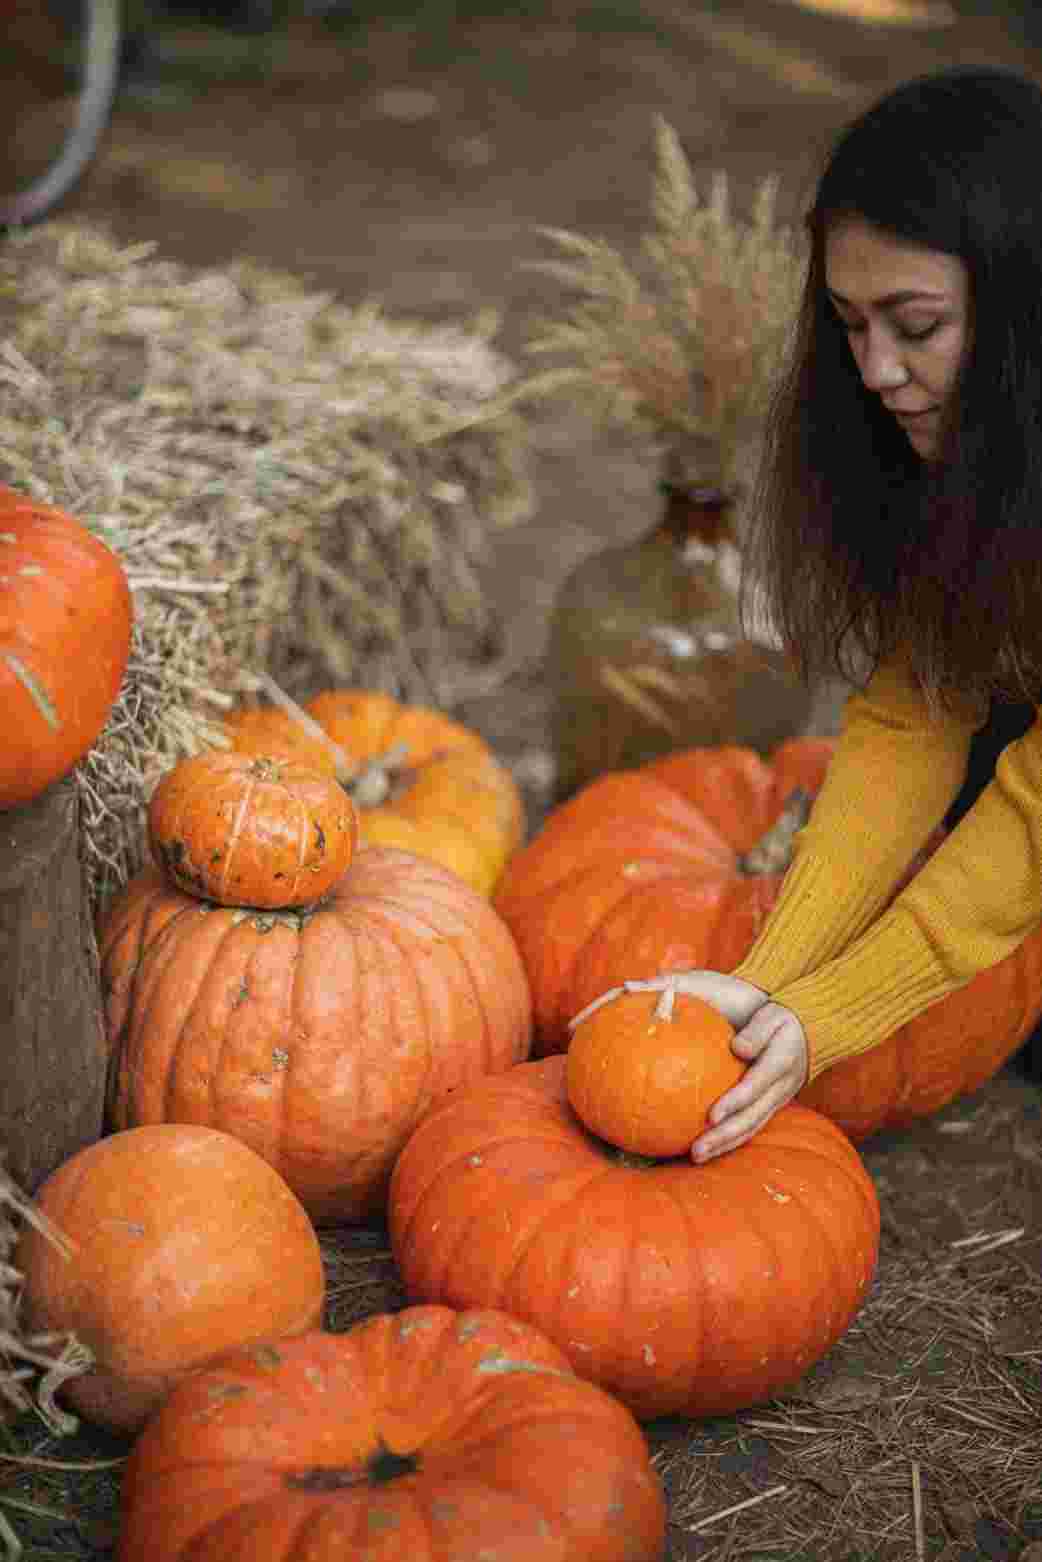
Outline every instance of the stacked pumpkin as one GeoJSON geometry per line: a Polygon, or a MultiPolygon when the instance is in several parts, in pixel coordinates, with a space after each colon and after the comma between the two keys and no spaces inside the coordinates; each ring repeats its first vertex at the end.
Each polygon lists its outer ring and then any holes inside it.
{"type": "Polygon", "coordinates": [[[610,1391],[640,1417],[718,1415],[757,1403],[790,1387],[840,1339],[868,1293],[878,1256],[879,1208],[871,1180],[847,1137],[822,1114],[794,1104],[782,1108],[750,1142],[699,1167],[688,1153],[711,1105],[744,1071],[730,1051],[731,1028],[710,1006],[685,996],[622,993],[580,1021],[568,1051],[477,1082],[429,1111],[400,1154],[391,1181],[388,1218],[395,1261],[411,1297],[455,1306],[492,1306],[531,1323],[559,1344],[577,1373],[610,1391]]]}
{"type": "MultiPolygon", "coordinates": [[[[206,1125],[232,1133],[274,1165],[317,1223],[353,1221],[381,1212],[393,1159],[430,1103],[481,1073],[505,1069],[529,1055],[531,1019],[527,981],[512,937],[486,896],[432,857],[370,840],[360,848],[359,810],[337,780],[290,740],[261,752],[253,740],[240,751],[213,751],[182,762],[164,776],[149,803],[148,826],[155,866],[137,875],[113,906],[100,931],[101,974],[112,1060],[108,1117],[115,1130],[164,1121],[206,1125]]],[[[357,714],[381,697],[344,696],[357,714]]]]}

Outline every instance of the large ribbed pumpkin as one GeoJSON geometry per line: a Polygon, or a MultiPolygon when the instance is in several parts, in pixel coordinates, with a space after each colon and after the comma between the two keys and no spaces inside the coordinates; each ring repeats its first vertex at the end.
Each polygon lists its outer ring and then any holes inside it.
{"type": "Polygon", "coordinates": [[[101,930],[101,973],[108,1033],[114,1056],[110,1080],[110,1122],[115,1129],[160,1122],[202,1123],[237,1135],[276,1167],[317,1222],[359,1219],[380,1208],[392,1159],[419,1116],[435,1098],[481,1073],[505,1069],[528,1055],[531,999],[513,938],[487,900],[437,863],[390,848],[363,848],[323,901],[296,910],[267,912],[219,907],[175,890],[155,868],[138,875],[115,902],[101,930]]]}
{"type": "Polygon", "coordinates": [[[409,1296],[416,1301],[500,1308],[535,1325],[564,1349],[576,1372],[615,1394],[640,1417],[721,1415],[776,1395],[792,1384],[841,1337],[866,1296],[878,1255],[879,1211],[872,1183],[850,1141],[826,1117],[794,1104],[781,1109],[748,1144],[698,1167],[686,1156],[655,1162],[626,1156],[589,1134],[567,1102],[564,1056],[524,1064],[468,1087],[428,1113],[402,1150],[392,1177],[387,1213],[393,1252],[409,1296]]]}
{"type": "MultiPolygon", "coordinates": [[[[650,977],[678,967],[730,971],[744,958],[778,895],[794,827],[819,789],[835,745],[829,738],[798,738],[781,745],[768,760],[749,749],[726,746],[688,750],[628,772],[606,774],[552,812],[538,836],[512,858],[493,901],[517,939],[532,987],[536,1052],[547,1053],[567,1047],[569,1020],[596,997],[626,979],[650,977]]],[[[905,1126],[984,1084],[1020,1046],[1042,1011],[1042,930],[1000,963],[904,1025],[877,1046],[822,1073],[798,1099],[833,1118],[855,1142],[881,1129],[905,1126]]],[[[934,849],[944,834],[938,830],[929,846],[934,849]]]]}
{"type": "Polygon", "coordinates": [[[41,503],[0,485],[0,702],[4,729],[0,752],[0,810],[34,799],[81,760],[98,738],[120,690],[130,651],[133,615],[132,595],[117,555],[80,522],[57,507],[41,503]]]}
{"type": "Polygon", "coordinates": [[[243,752],[279,752],[282,744],[288,751],[337,775],[358,811],[362,843],[392,846],[427,856],[454,871],[481,893],[491,893],[508,859],[522,843],[525,831],[523,801],[512,775],[478,734],[432,707],[404,705],[383,692],[337,688],[318,694],[302,708],[343,752],[349,769],[342,774],[334,754],[279,707],[244,707],[227,717],[226,727],[234,749],[243,752]]]}
{"type": "Polygon", "coordinates": [[[659,1562],[665,1538],[665,1500],[642,1431],[623,1405],[572,1373],[562,1352],[530,1326],[490,1310],[459,1312],[441,1307],[416,1307],[373,1316],[342,1335],[320,1332],[228,1354],[175,1392],[136,1443],[124,1476],[118,1562],[534,1562],[659,1562]]]}

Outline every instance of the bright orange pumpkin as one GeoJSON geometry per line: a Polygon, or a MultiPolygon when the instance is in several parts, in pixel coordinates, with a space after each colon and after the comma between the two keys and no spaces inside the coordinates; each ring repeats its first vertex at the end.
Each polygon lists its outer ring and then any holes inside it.
{"type": "Polygon", "coordinates": [[[232,1136],[201,1126],[162,1124],[109,1135],[77,1152],[46,1179],[34,1197],[38,1208],[68,1239],[73,1251],[67,1256],[33,1225],[24,1227],[14,1259],[23,1281],[25,1327],[32,1332],[71,1331],[95,1355],[92,1369],[66,1383],[61,1396],[88,1420],[125,1433],[135,1432],[177,1382],[214,1356],[234,1346],[310,1330],[321,1322],[325,1283],[319,1241],[304,1209],[270,1165],[232,1136]]]}
{"type": "Polygon", "coordinates": [[[189,893],[227,905],[272,909],[303,905],[322,897],[346,870],[358,841],[357,815],[351,802],[332,778],[287,755],[245,754],[211,750],[178,762],[164,774],[149,801],[147,819],[152,856],[174,884],[189,893]]]}
{"type": "Polygon", "coordinates": [[[32,800],[69,771],[94,745],[118,696],[129,659],[133,617],[132,595],[118,556],[81,523],[58,507],[35,501],[0,484],[0,698],[4,719],[4,738],[0,750],[0,810],[32,800]]]}
{"type": "Polygon", "coordinates": [[[706,1126],[709,1107],[742,1077],[746,1067],[729,1048],[735,1031],[725,1017],[707,1003],[689,995],[621,993],[581,1020],[572,1032],[567,1053],[566,1076],[569,1102],[589,1130],[621,1149],[646,1156],[661,1157],[685,1154],[706,1126]]]}
{"type": "Polygon", "coordinates": [[[375,1315],[343,1334],[318,1333],[231,1353],[178,1388],[137,1441],[123,1478],[119,1562],[446,1562],[657,1562],[665,1545],[665,1501],[642,1431],[622,1404],[573,1374],[563,1353],[530,1326],[491,1310],[458,1312],[434,1305],[375,1315]]]}
{"type": "MultiPolygon", "coordinates": [[[[768,760],[749,749],[725,746],[688,750],[630,771],[604,775],[551,813],[539,834],[512,858],[493,900],[519,945],[532,988],[537,1053],[565,1049],[570,1019],[599,995],[629,978],[643,978],[686,967],[731,971],[747,953],[777,896],[787,863],[786,840],[799,820],[798,807],[786,829],[786,804],[796,794],[817,795],[835,745],[830,739],[802,738],[783,743],[768,760]]],[[[984,1084],[1021,1045],[1042,1012],[1042,930],[1006,958],[895,1031],[880,1044],[821,1073],[800,1095],[801,1102],[829,1115],[856,1142],[882,1129],[905,1126],[984,1084]]],[[[939,830],[909,869],[909,876],[944,836],[939,830]]]]}
{"type": "MultiPolygon", "coordinates": [[[[340,779],[358,811],[362,843],[396,847],[428,857],[455,872],[482,894],[492,893],[506,862],[524,840],[525,820],[521,793],[512,775],[478,734],[433,708],[401,704],[386,693],[356,689],[338,689],[321,692],[302,708],[345,753],[351,772],[340,779]]],[[[280,746],[333,775],[337,760],[324,745],[305,733],[289,714],[278,707],[244,707],[228,716],[226,725],[234,750],[281,752],[280,746]]]]}
{"type": "Polygon", "coordinates": [[[108,1037],[113,1053],[109,1119],[115,1129],[165,1121],[207,1124],[238,1136],[275,1166],[317,1222],[357,1220],[380,1210],[392,1161],[419,1116],[433,1100],[482,1072],[505,1069],[529,1054],[531,1018],[527,981],[513,939],[487,899],[431,860],[380,846],[361,849],[322,901],[294,910],[264,912],[221,907],[178,891],[155,869],[145,870],[115,900],[100,930],[101,976],[108,1037]]]}
{"type": "Polygon", "coordinates": [[[879,1210],[873,1184],[849,1140],[824,1116],[792,1103],[778,1111],[750,1142],[698,1167],[687,1156],[653,1162],[622,1154],[590,1135],[567,1101],[564,1056],[554,1056],[475,1082],[430,1111],[407,1142],[393,1169],[387,1222],[396,1265],[412,1301],[499,1308],[538,1327],[562,1348],[576,1372],[616,1395],[639,1416],[724,1414],[774,1396],[797,1381],[842,1336],[867,1294],[878,1255],[879,1210]]]}

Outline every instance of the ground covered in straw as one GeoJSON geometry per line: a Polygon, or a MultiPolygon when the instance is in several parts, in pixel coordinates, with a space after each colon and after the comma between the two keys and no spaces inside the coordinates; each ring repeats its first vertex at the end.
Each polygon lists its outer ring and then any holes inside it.
{"type": "MultiPolygon", "coordinates": [[[[956,1104],[915,1130],[870,1141],[862,1149],[884,1212],[881,1259],[869,1300],[841,1343],[786,1396],[731,1417],[694,1423],[678,1418],[649,1423],[646,1429],[670,1503],[668,1562],[917,1562],[1039,1561],[1042,1539],[1042,1092],[1009,1069],[977,1096],[956,1104]]],[[[33,1562],[70,1562],[107,1555],[116,1537],[123,1442],[86,1427],[70,1437],[56,1437],[29,1411],[0,1429],[0,1511],[21,1537],[33,1562]]],[[[340,1331],[372,1313],[406,1304],[382,1228],[327,1230],[321,1238],[327,1267],[327,1326],[340,1331]]]]}
{"type": "MultiPolygon", "coordinates": [[[[219,58],[214,35],[186,29],[167,39],[155,80],[124,97],[104,151],[71,211],[110,224],[122,246],[158,241],[163,253],[208,270],[239,257],[285,269],[352,301],[379,295],[391,315],[452,322],[489,307],[503,316],[498,341],[512,354],[553,299],[545,279],[517,262],[546,258],[540,225],[597,235],[631,249],[646,226],[654,112],[670,120],[699,170],[727,167],[738,198],[769,170],[782,175],[782,204],[800,199],[815,152],[854,107],[901,75],[964,58],[1042,64],[995,19],[1004,7],[960,3],[955,25],[889,31],[798,8],[791,0],[604,1],[465,26],[426,29],[371,25],[338,49],[305,29],[258,61],[238,41],[219,58]]],[[[719,1421],[648,1426],[670,1501],[669,1562],[981,1562],[1037,1562],[1042,1522],[1042,1091],[1009,1070],[978,1095],[919,1128],[862,1147],[880,1195],[885,1227],[878,1277],[866,1307],[838,1348],[783,1400],[719,1421]]],[[[483,585],[503,624],[510,677],[460,705],[517,769],[536,821],[547,790],[546,689],[538,663],[555,582],[591,548],[646,530],[654,486],[642,454],[566,403],[534,420],[537,499],[531,519],[502,533],[483,585]]],[[[0,1510],[35,1562],[105,1558],[115,1542],[122,1444],[87,1428],[62,1439],[30,1413],[0,1425],[0,1510]]],[[[404,1302],[381,1230],[326,1234],[331,1326],[404,1302]]],[[[24,112],[6,148],[50,132],[53,116],[24,112]]]]}

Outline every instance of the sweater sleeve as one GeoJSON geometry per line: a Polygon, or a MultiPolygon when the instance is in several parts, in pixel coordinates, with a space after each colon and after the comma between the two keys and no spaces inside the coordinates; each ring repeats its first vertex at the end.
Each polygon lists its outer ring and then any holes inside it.
{"type": "Polygon", "coordinates": [[[773,994],[824,966],[856,940],[880,912],[906,868],[940,822],[964,780],[972,735],[985,716],[967,711],[957,718],[933,712],[900,663],[882,664],[864,691],[847,699],[836,749],[806,825],[795,837],[793,860],[774,906],[754,945],[733,973],[773,994]]]}
{"type": "Polygon", "coordinates": [[[1004,958],[1042,924],[1042,717],[1038,717],[1027,734],[1003,750],[993,778],[960,823],[884,914],[841,953],[804,976],[775,985],[770,996],[798,1014],[808,1036],[811,1079],[833,1063],[868,1049],[926,1008],[1004,958]]]}

